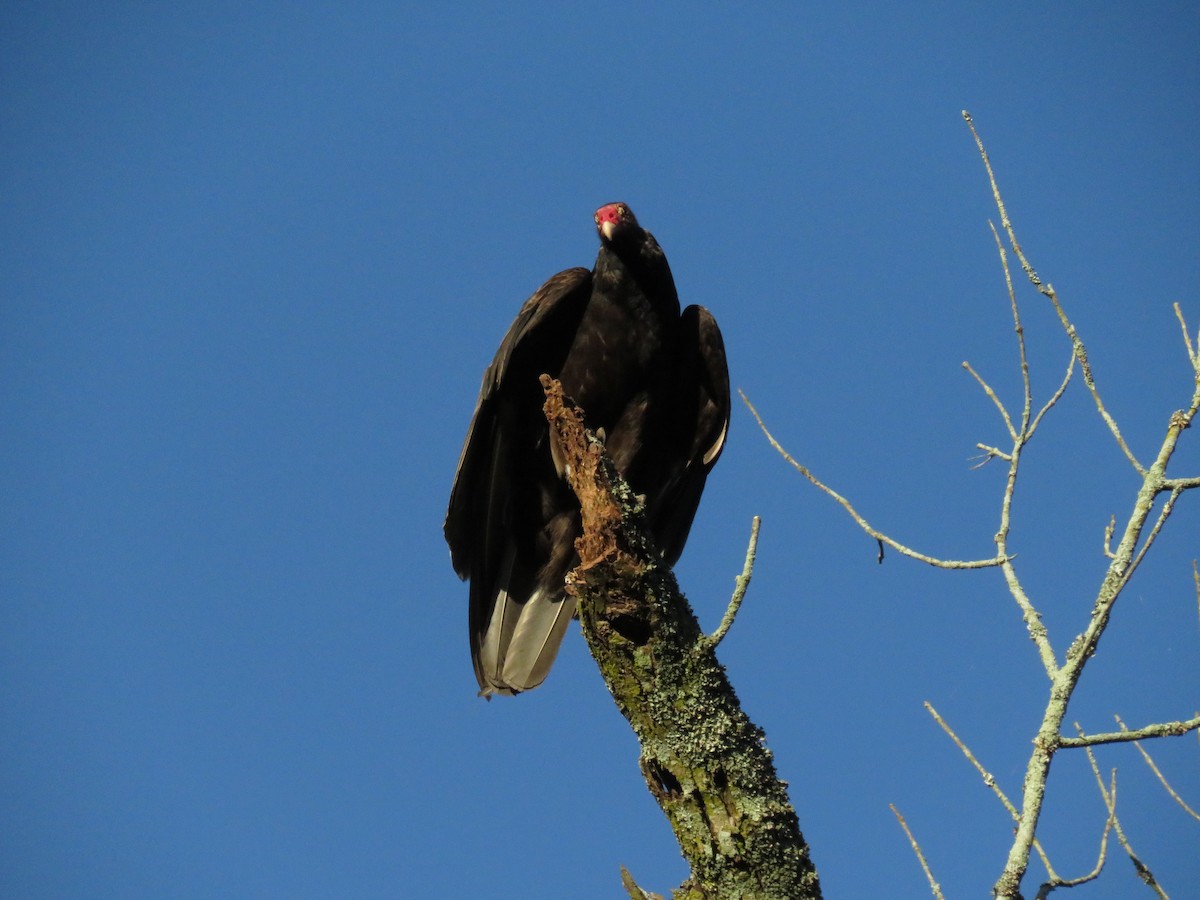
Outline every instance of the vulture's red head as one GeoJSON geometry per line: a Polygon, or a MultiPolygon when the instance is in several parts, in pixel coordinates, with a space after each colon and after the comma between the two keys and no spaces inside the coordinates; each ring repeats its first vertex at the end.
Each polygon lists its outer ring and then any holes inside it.
{"type": "Polygon", "coordinates": [[[633,213],[625,203],[611,203],[599,208],[595,213],[594,218],[600,238],[605,243],[610,243],[623,237],[638,231],[639,227],[633,213]]]}

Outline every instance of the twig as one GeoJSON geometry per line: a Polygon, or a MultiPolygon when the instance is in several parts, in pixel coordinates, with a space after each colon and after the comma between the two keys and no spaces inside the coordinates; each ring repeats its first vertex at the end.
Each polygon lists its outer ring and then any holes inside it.
{"type": "MultiPolygon", "coordinates": [[[[1107,627],[1115,604],[1145,552],[1135,554],[1158,493],[1191,488],[1192,482],[1166,479],[1166,468],[1180,436],[1200,407],[1200,377],[1189,410],[1174,413],[1152,466],[1143,467],[1129,447],[1099,394],[1084,345],[1051,285],[1042,281],[1022,251],[1002,198],[986,151],[968,112],[962,112],[979,150],[1008,241],[1033,287],[1049,299],[1070,342],[1086,383],[1098,410],[1124,455],[1141,477],[1141,483],[1126,526],[1100,586],[1086,630],[1071,643],[1062,666],[1056,672],[1046,666],[1052,682],[1043,719],[1035,738],[1023,782],[1022,812],[1005,866],[992,891],[999,898],[1018,898],[1045,799],[1046,784],[1055,751],[1062,746],[1061,726],[1071,697],[1087,663],[1094,653],[1107,627]]],[[[1146,541],[1152,543],[1174,504],[1169,500],[1146,541]]],[[[1002,554],[1007,553],[1003,532],[997,536],[997,550],[1002,554]]],[[[1007,563],[1002,566],[1007,576],[1012,567],[1007,563]]],[[[1016,473],[1014,460],[1010,480],[1016,473]]]]}
{"type": "Polygon", "coordinates": [[[638,886],[633,877],[626,867],[623,864],[620,868],[622,885],[632,900],[663,900],[663,897],[659,894],[648,892],[638,886]]]}
{"type": "Polygon", "coordinates": [[[889,806],[909,840],[912,848],[925,874],[934,897],[938,900],[944,900],[944,896],[929,866],[917,841],[908,826],[904,818],[893,804],[889,804],[889,806]]]}
{"type": "Polygon", "coordinates": [[[1021,585],[1008,548],[1012,507],[1022,453],[1046,413],[1054,406],[1065,391],[1073,370],[1074,355],[1070,357],[1066,373],[1058,389],[1031,422],[1032,390],[1023,327],[1006,251],[994,225],[989,222],[1000,260],[1010,304],[1017,341],[1023,389],[1023,405],[1019,432],[1014,430],[1006,412],[994,395],[993,399],[1000,408],[1013,441],[1012,450],[1003,457],[1010,463],[1001,502],[999,527],[994,538],[999,556],[1006,559],[1000,567],[1010,593],[1020,609],[1031,639],[1037,646],[1040,658],[1049,678],[1053,681],[1058,671],[1057,660],[1040,614],[1021,585]]]}
{"type": "Polygon", "coordinates": [[[961,364],[966,371],[970,373],[998,409],[1013,440],[1018,440],[1018,433],[1014,427],[1008,411],[990,386],[974,369],[969,362],[965,361],[961,364]]]}
{"type": "Polygon", "coordinates": [[[756,550],[761,522],[760,516],[753,516],[751,533],[741,574],[735,577],[735,589],[722,620],[717,629],[704,640],[709,649],[715,649],[730,629],[739,610],[750,582],[756,557],[756,550]]]}
{"type": "MultiPolygon", "coordinates": [[[[1109,818],[1121,844],[1130,858],[1139,878],[1154,890],[1162,900],[1169,900],[1168,896],[1157,882],[1149,868],[1138,858],[1127,838],[1116,814],[1116,770],[1112,772],[1111,790],[1106,789],[1092,750],[1089,746],[1085,751],[1088,757],[1102,797],[1109,814],[1109,818]]],[[[1075,723],[1078,730],[1082,731],[1077,723],[1075,723]]]]}
{"type": "Polygon", "coordinates": [[[1059,387],[1034,418],[1027,430],[1025,439],[1026,443],[1032,437],[1045,414],[1061,399],[1071,379],[1075,362],[1075,356],[1071,355],[1065,375],[1059,387]]]}
{"type": "Polygon", "coordinates": [[[1110,520],[1105,529],[1103,550],[1104,548],[1104,554],[1107,558],[1111,559],[1115,558],[1115,554],[1111,549],[1111,542],[1115,529],[1116,522],[1115,515],[1111,515],[1110,520]]]}
{"type": "MultiPolygon", "coordinates": [[[[1059,674],[1059,666],[1046,628],[1038,611],[1032,604],[1019,580],[1011,561],[1007,561],[1000,567],[1011,595],[1021,610],[1028,634],[1038,650],[1040,660],[1049,679],[1053,681],[1059,674]]],[[[1006,542],[1000,545],[1002,551],[1006,550],[1006,542]]]]}
{"type": "MultiPolygon", "coordinates": [[[[1032,398],[1031,383],[1023,328],[1006,252],[994,225],[989,220],[989,226],[993,234],[1000,258],[1014,323],[1014,328],[1017,338],[1023,389],[1023,404],[1020,434],[1028,439],[1032,398]]],[[[1015,442],[1018,436],[1010,428],[1010,433],[1015,442]]]]}
{"type": "MultiPolygon", "coordinates": [[[[1131,738],[1135,747],[1141,754],[1144,760],[1168,793],[1190,816],[1200,821],[1200,815],[1187,804],[1170,785],[1146,750],[1142,747],[1139,740],[1131,738]]],[[[1129,732],[1119,716],[1113,716],[1123,731],[1132,736],[1135,732],[1129,732]]],[[[1200,716],[1192,721],[1192,727],[1200,727],[1200,716]]]]}
{"type": "Polygon", "coordinates": [[[991,459],[996,458],[1011,462],[1012,458],[1011,454],[994,447],[977,442],[976,447],[984,452],[985,456],[979,457],[982,461],[971,467],[974,470],[980,468],[987,464],[991,459]]]}
{"type": "Polygon", "coordinates": [[[987,172],[992,189],[993,197],[1001,216],[1001,223],[1010,243],[1028,278],[1038,291],[1050,300],[1072,344],[1075,354],[1079,361],[1085,382],[1101,415],[1122,451],[1138,473],[1144,476],[1146,471],[1126,443],[1115,421],[1105,407],[1097,389],[1085,347],[1065,313],[1052,286],[1042,281],[1025,256],[1016,238],[1012,224],[1000,194],[990,160],[969,113],[964,110],[962,114],[974,138],[987,172]]]}
{"type": "Polygon", "coordinates": [[[844,497],[823,483],[804,466],[792,457],[779,443],[769,431],[757,410],[740,389],[739,394],[773,448],[811,483],[839,503],[865,532],[874,539],[891,547],[903,555],[939,568],[950,569],[976,569],[1000,566],[1009,558],[1000,556],[987,559],[965,561],[940,559],[923,554],[911,549],[872,527],[854,508],[844,497]]]}
{"type": "MultiPolygon", "coordinates": [[[[1020,436],[1022,443],[1028,443],[1044,416],[1058,401],[1063,395],[1072,376],[1075,359],[1074,353],[1070,356],[1066,373],[1059,387],[1031,421],[1032,393],[1024,333],[1006,251],[994,224],[989,220],[989,227],[992,232],[1000,259],[1013,317],[1015,332],[1017,336],[1024,397],[1020,436]]],[[[1010,428],[1010,432],[1015,442],[1019,437],[1010,428]]]]}
{"type": "Polygon", "coordinates": [[[1029,438],[1025,420],[1023,424],[1023,432],[1014,439],[1012,450],[1007,459],[1009,463],[1005,485],[1001,499],[999,527],[994,537],[997,549],[1001,572],[1011,595],[1020,609],[1030,638],[1036,646],[1047,676],[1052,680],[1058,675],[1058,663],[1047,630],[1040,614],[1024,590],[1013,564],[1014,554],[1009,554],[1008,541],[1011,525],[1012,506],[1019,470],[1021,453],[1029,438]]]}
{"type": "Polygon", "coordinates": [[[1106,862],[1108,837],[1116,822],[1115,810],[1116,770],[1112,772],[1111,794],[1115,802],[1106,819],[1100,840],[1097,861],[1095,867],[1088,873],[1073,879],[1063,880],[1064,879],[1049,880],[1041,886],[1035,900],[1043,900],[1058,887],[1070,888],[1090,882],[1098,878],[1102,871],[1106,862]]]}
{"type": "MultiPolygon", "coordinates": [[[[971,751],[927,700],[923,705],[939,725],[978,772],[986,786],[991,789],[1014,820],[1019,823],[1022,816],[997,783],[995,777],[985,769],[971,751]]],[[[1054,870],[1047,855],[1038,841],[1034,839],[1033,844],[1048,872],[1054,880],[1060,880],[1054,870]]]]}
{"type": "Polygon", "coordinates": [[[1116,824],[1115,802],[1116,798],[1116,769],[1112,771],[1110,794],[1104,795],[1103,783],[1094,757],[1089,751],[1089,760],[1100,787],[1108,813],[1100,841],[1097,863],[1091,872],[1072,880],[1049,880],[1041,886],[1036,897],[1041,900],[1058,887],[1073,887],[1089,882],[1098,878],[1106,862],[1108,836],[1116,824]],[[1112,801],[1110,805],[1109,796],[1112,801]]]}
{"type": "Polygon", "coordinates": [[[1171,491],[1147,537],[1136,556],[1123,574],[1122,585],[1127,583],[1141,563],[1147,552],[1157,538],[1162,526],[1170,515],[1179,496],[1184,489],[1177,487],[1171,491]]]}
{"type": "MultiPolygon", "coordinates": [[[[1200,374],[1200,346],[1194,349],[1188,330],[1187,325],[1181,310],[1180,304],[1177,301],[1173,306],[1176,316],[1180,324],[1189,360],[1195,370],[1200,374]]],[[[1200,334],[1198,334],[1197,340],[1200,345],[1200,334]]]]}
{"type": "Polygon", "coordinates": [[[923,704],[926,709],[972,765],[976,768],[986,786],[994,792],[1010,814],[1015,819],[1019,818],[1019,812],[997,784],[993,775],[986,770],[965,744],[939,714],[930,702],[924,700],[923,704]]]}
{"type": "Polygon", "coordinates": [[[1194,558],[1193,563],[1193,576],[1197,601],[1197,609],[1198,617],[1200,617],[1200,568],[1197,567],[1197,562],[1194,558]]]}

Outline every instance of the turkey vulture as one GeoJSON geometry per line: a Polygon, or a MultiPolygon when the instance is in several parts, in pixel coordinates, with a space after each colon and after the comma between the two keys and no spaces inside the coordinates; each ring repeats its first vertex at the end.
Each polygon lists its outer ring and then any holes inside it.
{"type": "Polygon", "coordinates": [[[571,268],[552,276],[525,302],[486,371],[458,465],[444,527],[455,571],[469,581],[471,652],[481,695],[518,693],[538,686],[547,675],[575,609],[575,600],[564,593],[565,574],[576,564],[575,540],[581,531],[579,503],[557,469],[552,454],[539,375],[550,374],[583,410],[587,427],[603,435],[608,453],[636,493],[644,494],[647,519],[658,548],[668,564],[674,564],[682,552],[708,473],[723,449],[730,412],[729,380],[721,333],[708,309],[692,305],[681,312],[675,286],[665,255],[654,237],[640,227],[628,205],[613,202],[598,209],[594,217],[601,245],[593,270],[571,268]]]}

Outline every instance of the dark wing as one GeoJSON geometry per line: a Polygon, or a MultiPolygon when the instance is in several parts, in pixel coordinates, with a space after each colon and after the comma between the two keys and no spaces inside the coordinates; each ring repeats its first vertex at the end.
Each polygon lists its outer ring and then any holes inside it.
{"type": "MultiPolygon", "coordinates": [[[[546,562],[546,545],[556,546],[554,529],[562,530],[562,523],[547,518],[551,496],[566,489],[555,474],[546,444],[547,425],[541,411],[543,399],[538,375],[559,372],[591,293],[591,272],[576,267],[553,276],[525,302],[484,374],[479,397],[459,460],[443,530],[459,577],[470,580],[470,624],[472,653],[481,690],[525,689],[533,671],[538,684],[549,667],[564,629],[561,574],[552,595],[540,589],[539,571],[546,562]]],[[[567,558],[573,553],[573,535],[568,539],[567,558]]]]}
{"type": "Polygon", "coordinates": [[[542,348],[546,371],[557,371],[562,363],[553,359],[556,348],[549,346],[542,332],[549,332],[550,339],[579,319],[590,293],[591,271],[578,267],[560,272],[548,280],[525,302],[501,343],[492,362],[484,372],[479,396],[459,459],[444,526],[445,537],[450,547],[453,567],[461,579],[469,577],[472,553],[479,548],[479,513],[489,505],[481,492],[487,493],[497,447],[498,408],[504,394],[505,377],[513,362],[538,364],[531,358],[542,348]]]}
{"type": "Polygon", "coordinates": [[[729,378],[723,340],[715,319],[706,308],[693,305],[682,310],[679,326],[679,371],[670,432],[677,454],[677,463],[668,474],[656,502],[650,511],[657,545],[667,562],[673,565],[682,553],[708,474],[723,451],[731,410],[729,378]]]}

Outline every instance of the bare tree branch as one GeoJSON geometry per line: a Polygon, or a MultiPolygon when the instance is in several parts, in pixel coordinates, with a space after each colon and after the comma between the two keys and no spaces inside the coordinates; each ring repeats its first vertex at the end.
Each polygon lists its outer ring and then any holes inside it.
{"type": "Polygon", "coordinates": [[[1003,203],[986,150],[969,113],[965,109],[962,114],[971,131],[986,169],[992,188],[993,196],[1001,217],[1001,224],[1007,235],[1011,245],[1031,283],[1050,300],[1072,342],[1076,358],[1079,360],[1085,382],[1101,415],[1124,454],[1140,475],[1145,475],[1145,468],[1141,465],[1124,440],[1116,423],[1105,407],[1097,389],[1085,347],[1062,308],[1052,286],[1043,282],[1026,258],[1016,238],[1006,208],[1003,203]]]}
{"type": "Polygon", "coordinates": [[[762,731],[748,719],[672,574],[648,539],[639,503],[596,439],[584,430],[582,412],[563,399],[561,384],[543,375],[547,421],[564,457],[569,485],[580,501],[583,535],[575,542],[580,562],[567,576],[567,589],[577,597],[581,629],[616,704],[631,725],[641,746],[640,766],[649,789],[670,822],[693,874],[676,895],[709,898],[741,897],[819,900],[819,881],[784,785],[778,778],[762,731]]]}
{"type": "MultiPolygon", "coordinates": [[[[1008,463],[993,557],[968,561],[945,560],[912,550],[872,526],[847,499],[822,482],[778,443],[744,393],[742,398],[773,448],[811,483],[840,504],[863,531],[878,542],[880,562],[886,545],[909,557],[943,569],[999,568],[1024,620],[1049,681],[1046,704],[1025,769],[1019,809],[928,702],[925,707],[973,765],[1017,823],[1003,869],[993,887],[994,897],[1017,900],[1034,851],[1039,855],[1049,876],[1037,895],[1042,898],[1059,887],[1074,886],[1095,879],[1104,866],[1110,831],[1115,831],[1143,879],[1163,895],[1152,874],[1133,853],[1115,811],[1115,772],[1110,790],[1105,788],[1091,748],[1100,744],[1130,742],[1200,730],[1200,715],[1194,720],[1149,725],[1135,732],[1068,736],[1061,733],[1066,711],[1087,663],[1094,656],[1117,601],[1155,543],[1184,492],[1200,487],[1200,476],[1168,477],[1167,470],[1181,436],[1200,412],[1200,333],[1194,344],[1179,304],[1174,306],[1195,378],[1189,407],[1172,413],[1153,462],[1146,466],[1134,454],[1100,395],[1085,345],[1052,285],[1042,281],[1021,247],[999,189],[987,152],[968,112],[962,112],[980,153],[1000,218],[1000,231],[989,222],[998,251],[1012,310],[1022,380],[1023,400],[1019,425],[995,390],[967,361],[962,364],[999,411],[1013,444],[1011,450],[980,441],[976,446],[984,454],[974,469],[998,458],[1008,463]],[[1023,586],[1014,563],[1018,556],[1009,546],[1016,485],[1023,453],[1043,419],[1065,394],[1077,361],[1095,408],[1122,452],[1141,480],[1121,530],[1114,514],[1104,531],[1103,552],[1108,564],[1097,589],[1084,629],[1060,657],[1054,649],[1040,613],[1023,586]],[[1083,747],[1092,763],[1108,813],[1094,871],[1067,881],[1056,874],[1037,836],[1053,757],[1058,750],[1083,747]],[[1035,414],[1024,329],[1002,232],[1033,288],[1048,299],[1072,348],[1068,364],[1057,389],[1035,414]],[[1152,520],[1160,494],[1168,494],[1152,520]]],[[[938,889],[902,816],[893,808],[920,859],[936,895],[938,889]]],[[[1200,609],[1200,568],[1192,564],[1200,609]]]]}
{"type": "Polygon", "coordinates": [[[735,588],[727,609],[717,629],[706,640],[707,647],[714,650],[731,628],[739,610],[752,576],[761,521],[760,516],[754,516],[742,573],[735,577],[735,588]]]}
{"type": "Polygon", "coordinates": [[[1058,388],[1048,401],[1039,411],[1028,428],[1026,434],[1026,442],[1032,437],[1042,419],[1049,410],[1054,407],[1064,393],[1072,377],[1075,360],[1075,356],[1071,355],[1064,377],[1058,388]]]}
{"type": "Polygon", "coordinates": [[[1197,561],[1193,559],[1193,576],[1197,601],[1197,608],[1198,616],[1200,616],[1200,568],[1197,567],[1197,561]]]}
{"type": "Polygon", "coordinates": [[[950,569],[976,569],[1000,566],[1004,561],[1002,557],[969,561],[945,560],[929,556],[910,549],[872,527],[854,508],[844,497],[823,483],[804,466],[792,457],[771,434],[757,410],[740,389],[739,394],[773,448],[790,464],[814,485],[838,502],[864,531],[874,539],[891,547],[903,555],[939,568],[950,569]]]}
{"type": "Polygon", "coordinates": [[[893,803],[888,805],[895,816],[906,835],[928,881],[934,897],[938,900],[944,900],[944,896],[938,883],[934,877],[932,872],[917,841],[908,826],[904,818],[893,803]]]}
{"type": "Polygon", "coordinates": [[[620,868],[622,885],[626,890],[631,900],[665,900],[661,895],[643,890],[639,887],[631,874],[623,864],[620,868]]]}
{"type": "Polygon", "coordinates": [[[989,223],[997,247],[1011,308],[1018,347],[1023,389],[1023,407],[1020,431],[1015,433],[1009,428],[1013,443],[1012,449],[1006,456],[1009,466],[1001,501],[999,528],[994,538],[999,556],[1004,559],[1000,567],[1010,594],[1020,609],[1029,635],[1038,650],[1039,657],[1048,676],[1052,681],[1058,673],[1057,659],[1041,616],[1021,584],[1013,562],[1015,554],[1011,553],[1008,544],[1011,526],[1012,507],[1022,453],[1044,415],[1054,406],[1065,391],[1072,373],[1074,356],[1070,358],[1066,373],[1058,389],[1031,422],[1032,396],[1031,382],[1019,306],[1013,284],[1007,254],[994,226],[989,223]]]}
{"type": "Polygon", "coordinates": [[[1164,489],[1178,490],[1181,491],[1194,489],[1200,487],[1200,476],[1185,478],[1164,478],[1163,483],[1164,489]]]}
{"type": "MultiPolygon", "coordinates": [[[[972,752],[927,700],[922,704],[981,776],[984,783],[995,794],[1015,822],[1019,822],[1021,817],[1020,813],[1000,787],[992,774],[986,770],[972,752]]],[[[1053,881],[1058,879],[1046,853],[1036,839],[1033,844],[1053,881]]]]}
{"type": "Polygon", "coordinates": [[[1162,900],[1169,900],[1168,896],[1156,880],[1150,869],[1138,858],[1126,836],[1116,813],[1116,771],[1113,769],[1111,790],[1107,789],[1101,776],[1091,747],[1086,747],[1085,751],[1088,757],[1102,797],[1109,814],[1109,818],[1121,844],[1129,857],[1140,879],[1155,891],[1162,900]]]}
{"type": "Polygon", "coordinates": [[[1000,412],[1006,427],[1012,439],[1016,440],[1018,435],[1007,409],[991,387],[974,369],[969,362],[965,361],[961,365],[978,383],[1000,412]]]}
{"type": "MultiPolygon", "coordinates": [[[[1149,754],[1141,745],[1140,741],[1141,733],[1128,731],[1124,723],[1119,716],[1113,716],[1124,733],[1130,735],[1135,747],[1143,757],[1148,766],[1158,779],[1170,796],[1192,817],[1200,821],[1200,815],[1187,804],[1170,785],[1149,754]]],[[[1190,722],[1192,728],[1200,728],[1200,715],[1190,722]]],[[[1145,732],[1146,728],[1140,731],[1145,732]]]]}
{"type": "Polygon", "coordinates": [[[1197,341],[1197,347],[1194,349],[1188,330],[1187,325],[1178,302],[1173,304],[1175,313],[1181,327],[1183,337],[1187,351],[1189,361],[1196,372],[1200,375],[1200,334],[1198,334],[1197,341]]]}
{"type": "Polygon", "coordinates": [[[977,442],[976,447],[985,453],[980,462],[971,468],[976,469],[981,468],[994,458],[1002,459],[1011,463],[1012,458],[1010,454],[997,448],[977,442]]]}
{"type": "Polygon", "coordinates": [[[1057,660],[1046,629],[1040,614],[1023,588],[1013,563],[1016,554],[1009,553],[1008,540],[1011,527],[1011,510],[1018,476],[1021,454],[1028,436],[1022,435],[1015,440],[1009,461],[1009,468],[1001,502],[999,529],[994,538],[1001,560],[1000,569],[1010,593],[1020,609],[1028,633],[1038,650],[1039,657],[1048,676],[1052,681],[1057,675],[1059,670],[1057,660]]]}
{"type": "MultiPolygon", "coordinates": [[[[1022,809],[1014,841],[1003,871],[992,890],[997,898],[1018,898],[1045,797],[1046,783],[1054,753],[1062,746],[1061,724],[1074,689],[1108,624],[1115,603],[1171,512],[1180,491],[1191,487],[1191,480],[1169,482],[1165,473],[1181,432],[1189,426],[1200,405],[1200,378],[1197,378],[1190,408],[1173,414],[1155,460],[1148,468],[1142,465],[1131,451],[1099,395],[1084,345],[1051,285],[1042,281],[1022,251],[1003,201],[989,158],[968,112],[963,113],[984,164],[1005,233],[1031,284],[1049,299],[1073,347],[1087,385],[1100,414],[1124,454],[1142,479],[1130,516],[1103,579],[1086,630],[1072,642],[1062,666],[1054,670],[1046,666],[1052,680],[1048,701],[1024,778],[1022,809]],[[1135,555],[1158,493],[1173,492],[1148,533],[1140,552],[1135,555]]],[[[1014,449],[1009,481],[1015,477],[1020,447],[1019,441],[1014,449]]],[[[1004,528],[997,536],[998,551],[1007,556],[1004,528]]],[[[1001,568],[1007,573],[1013,568],[1007,561],[1001,568]]],[[[1006,504],[1012,493],[1006,490],[1006,504]]]]}
{"type": "Polygon", "coordinates": [[[1067,749],[1117,743],[1136,742],[1144,739],[1171,736],[1181,736],[1191,731],[1200,729],[1200,715],[1190,720],[1151,724],[1135,731],[1129,731],[1122,726],[1122,731],[1087,735],[1081,731],[1078,737],[1063,736],[1059,742],[1059,746],[1067,749]]]}

